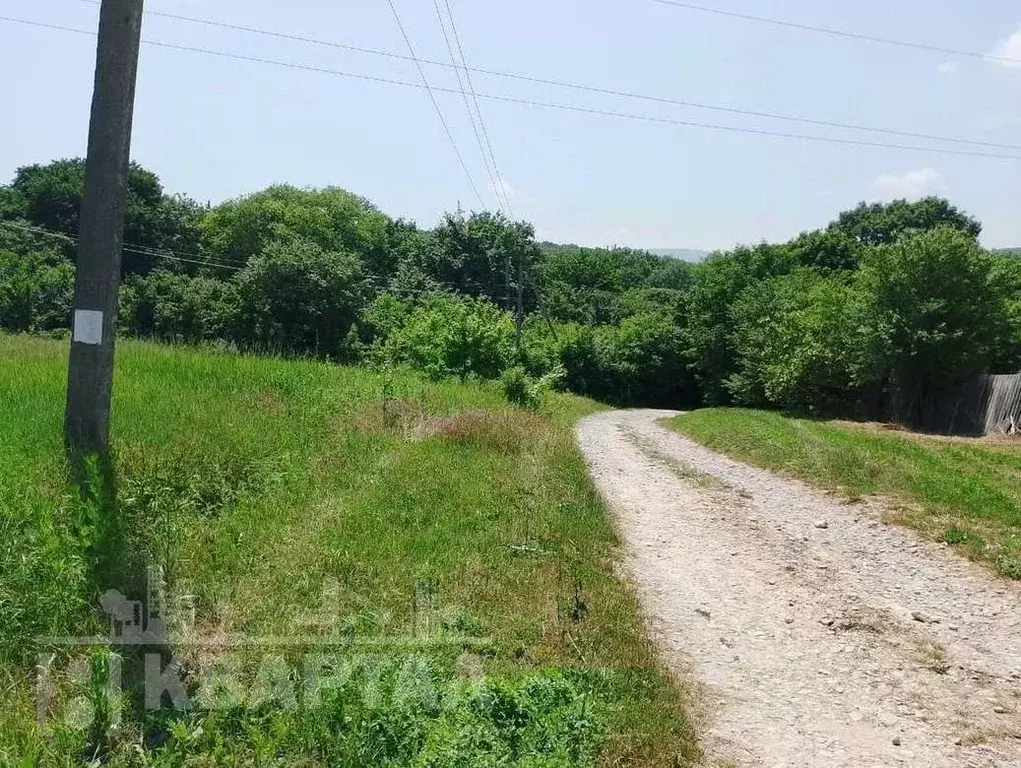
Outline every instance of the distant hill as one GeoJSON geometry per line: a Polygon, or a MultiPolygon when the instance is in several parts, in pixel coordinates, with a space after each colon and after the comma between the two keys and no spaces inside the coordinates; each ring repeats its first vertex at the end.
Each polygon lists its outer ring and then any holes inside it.
{"type": "Polygon", "coordinates": [[[649,252],[657,255],[666,256],[689,262],[699,262],[709,255],[708,251],[689,249],[648,249],[649,252]]]}
{"type": "Polygon", "coordinates": [[[1007,248],[993,249],[993,253],[1011,254],[1021,256],[1021,247],[1016,247],[1014,248],[1007,248]]]}

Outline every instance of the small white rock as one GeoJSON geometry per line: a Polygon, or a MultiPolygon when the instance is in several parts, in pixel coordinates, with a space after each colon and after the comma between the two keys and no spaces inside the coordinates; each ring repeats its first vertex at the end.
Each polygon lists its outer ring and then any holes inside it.
{"type": "Polygon", "coordinates": [[[828,527],[828,522],[825,520],[820,520],[815,523],[815,527],[821,529],[827,529],[828,527]]]}

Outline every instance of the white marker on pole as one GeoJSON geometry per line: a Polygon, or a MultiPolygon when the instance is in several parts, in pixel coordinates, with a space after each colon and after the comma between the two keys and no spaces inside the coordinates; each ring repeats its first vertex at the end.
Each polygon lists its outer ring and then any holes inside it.
{"type": "Polygon", "coordinates": [[[75,310],[73,328],[73,342],[91,345],[101,345],[103,336],[103,312],[95,310],[75,310]]]}

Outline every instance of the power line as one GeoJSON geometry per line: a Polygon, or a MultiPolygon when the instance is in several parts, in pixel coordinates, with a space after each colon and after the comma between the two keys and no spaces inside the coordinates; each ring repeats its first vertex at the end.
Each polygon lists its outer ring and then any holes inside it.
{"type": "MultiPolygon", "coordinates": [[[[502,175],[499,170],[497,161],[471,76],[471,69],[468,64],[453,15],[449,0],[444,0],[465,75],[475,108],[477,112],[487,148],[496,176],[496,184],[503,196],[506,208],[512,219],[514,216],[502,175]]],[[[457,69],[455,64],[455,73],[457,69]]]]}
{"type": "MultiPolygon", "coordinates": [[[[639,114],[598,109],[491,94],[479,93],[478,97],[502,102],[620,118],[703,129],[845,145],[1007,160],[1021,160],[1021,155],[1013,155],[936,147],[929,147],[793,133],[665,118],[639,114]]],[[[425,88],[423,84],[371,75],[333,70],[316,66],[151,40],[146,40],[143,44],[167,49],[215,56],[234,60],[258,63],[301,71],[308,71],[340,77],[420,89],[425,88]]],[[[8,17],[0,15],[0,20],[94,36],[91,31],[8,17]]],[[[432,86],[431,91],[458,94],[454,89],[432,86]]]]}
{"type": "MultiPolygon", "coordinates": [[[[170,250],[162,250],[129,241],[122,241],[125,248],[129,247],[138,250],[151,251],[153,255],[165,256],[169,254],[176,258],[189,257],[196,260],[200,263],[214,263],[218,265],[230,265],[243,268],[247,263],[226,259],[219,259],[215,262],[209,261],[212,257],[208,254],[199,254],[178,249],[170,250]]],[[[68,236],[38,227],[34,227],[38,232],[55,236],[64,237],[68,236]]],[[[32,227],[16,226],[10,222],[0,222],[0,225],[28,230],[32,227]]]]}
{"type": "MultiPolygon", "coordinates": [[[[234,266],[230,263],[219,263],[185,258],[168,251],[161,251],[144,246],[139,246],[125,242],[122,248],[124,252],[133,254],[166,259],[179,262],[235,271],[240,271],[240,267],[234,266]]],[[[18,224],[11,222],[0,221],[0,226],[62,240],[77,245],[78,241],[77,237],[35,226],[18,224]]]]}
{"type": "Polygon", "coordinates": [[[439,5],[437,0],[433,0],[434,7],[441,30],[454,70],[459,88],[464,102],[475,139],[483,159],[483,163],[493,189],[493,193],[497,200],[498,210],[504,207],[504,203],[501,197],[487,156],[464,84],[460,71],[457,67],[453,50],[439,5]]]}
{"type": "Polygon", "coordinates": [[[680,0],[651,0],[662,5],[674,6],[703,13],[718,15],[777,26],[887,45],[921,50],[949,55],[974,58],[1004,63],[1021,65],[1021,59],[927,44],[882,37],[760,16],[698,5],[680,0]]]}
{"type": "MultiPolygon", "coordinates": [[[[492,294],[497,290],[495,286],[468,280],[444,282],[444,281],[430,280],[436,285],[436,289],[416,289],[390,286],[385,283],[383,277],[368,275],[363,278],[365,282],[375,285],[377,289],[383,292],[392,291],[400,291],[427,294],[435,293],[441,289],[459,292],[469,289],[486,291],[492,294]]],[[[162,251],[144,246],[137,246],[125,242],[123,251],[137,255],[152,256],[187,263],[226,269],[238,272],[242,269],[231,265],[239,262],[220,263],[184,258],[178,255],[179,252],[162,251]]],[[[7,221],[0,221],[0,227],[12,229],[65,241],[75,245],[79,242],[77,237],[42,227],[7,221]]]]}
{"type": "MultiPolygon", "coordinates": [[[[540,77],[479,67],[469,67],[464,62],[460,67],[443,61],[417,57],[419,63],[445,68],[464,69],[468,76],[469,89],[473,87],[470,72],[484,75],[582,91],[704,110],[856,131],[879,133],[910,138],[1015,150],[1021,150],[1021,145],[990,142],[864,125],[843,121],[832,121],[723,105],[589,85],[552,78],[540,77]]],[[[201,25],[287,40],[410,62],[415,62],[417,58],[394,52],[374,49],[315,38],[183,15],[147,10],[148,15],[201,25]]],[[[681,6],[710,12],[714,10],[685,4],[681,6]]],[[[756,20],[760,18],[720,12],[725,14],[756,20]]],[[[1021,63],[1020,59],[1004,59],[1000,61],[1021,63]]],[[[80,0],[90,4],[98,4],[98,0],[80,0]]],[[[982,54],[963,54],[988,58],[982,54]]]]}
{"type": "Polygon", "coordinates": [[[401,20],[393,0],[387,0],[401,33],[411,57],[414,61],[422,81],[422,84],[426,90],[460,164],[481,206],[485,209],[485,203],[461,153],[426,76],[420,61],[416,57],[413,46],[401,20]]]}

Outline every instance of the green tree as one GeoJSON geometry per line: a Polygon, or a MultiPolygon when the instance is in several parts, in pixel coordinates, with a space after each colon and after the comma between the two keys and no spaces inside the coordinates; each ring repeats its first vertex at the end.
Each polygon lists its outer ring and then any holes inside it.
{"type": "Polygon", "coordinates": [[[918,408],[934,390],[957,384],[987,369],[1006,333],[1007,314],[1003,297],[994,280],[992,258],[979,248],[970,233],[950,228],[942,228],[905,237],[893,244],[871,248],[865,253],[857,280],[867,305],[867,319],[874,348],[881,351],[883,369],[908,403],[918,408]]]}
{"type": "Polygon", "coordinates": [[[158,270],[148,275],[131,277],[122,284],[120,293],[119,324],[123,332],[144,337],[151,336],[162,340],[190,342],[231,339],[238,327],[238,304],[237,287],[234,283],[209,277],[187,275],[158,270]]]}
{"type": "Polygon", "coordinates": [[[849,412],[864,398],[874,380],[874,369],[864,337],[861,302],[848,280],[812,270],[804,269],[752,285],[739,296],[732,308],[735,330],[736,370],[725,383],[738,404],[754,406],[775,406],[818,413],[849,412]]]}
{"type": "Polygon", "coordinates": [[[239,326],[236,332],[241,341],[293,353],[311,353],[323,356],[346,357],[345,343],[368,293],[360,261],[352,254],[325,250],[315,242],[298,240],[287,244],[271,244],[264,253],[251,259],[247,267],[236,277],[239,305],[239,326]]]}
{"type": "Polygon", "coordinates": [[[853,270],[857,268],[862,247],[852,236],[842,231],[831,229],[802,233],[788,244],[795,259],[801,266],[832,271],[853,270]]]}
{"type": "Polygon", "coordinates": [[[862,202],[855,209],[841,213],[838,219],[830,225],[829,230],[847,235],[860,244],[868,246],[893,243],[903,235],[947,227],[957,229],[977,240],[981,230],[981,224],[942,198],[936,197],[927,197],[915,202],[909,202],[903,199],[885,203],[866,204],[862,202]]]}
{"type": "MultiPolygon", "coordinates": [[[[506,307],[514,306],[516,299],[518,282],[531,272],[538,255],[532,225],[522,222],[510,222],[503,214],[486,212],[466,214],[461,210],[447,215],[432,233],[432,247],[423,266],[429,276],[440,283],[471,296],[484,297],[506,307]]],[[[531,290],[526,279],[527,303],[532,304],[531,290]]]]}
{"type": "Polygon", "coordinates": [[[731,252],[714,254],[694,269],[694,285],[688,301],[686,331],[688,339],[687,350],[706,401],[710,404],[723,404],[730,401],[730,393],[725,381],[736,371],[734,344],[735,325],[732,315],[732,306],[740,294],[749,286],[769,278],[789,273],[797,266],[795,254],[786,246],[762,244],[754,247],[739,247],[731,252]]]}
{"type": "Polygon", "coordinates": [[[606,378],[609,388],[604,397],[612,401],[630,405],[637,404],[678,407],[692,405],[694,398],[694,382],[686,354],[684,334],[669,311],[653,309],[629,316],[616,325],[600,328],[597,337],[597,347],[602,364],[608,374],[606,378]]]}
{"type": "Polygon", "coordinates": [[[302,189],[287,185],[279,185],[214,207],[203,219],[202,228],[211,257],[219,262],[244,264],[275,246],[288,246],[298,243],[312,243],[327,252],[352,254],[361,261],[363,271],[373,274],[389,268],[386,254],[389,220],[368,201],[340,188],[302,189]]]}
{"type": "Polygon", "coordinates": [[[12,332],[45,332],[69,327],[74,288],[75,271],[73,266],[56,251],[38,251],[22,253],[0,250],[0,328],[12,332]]]}
{"type": "Polygon", "coordinates": [[[628,249],[610,249],[563,246],[544,243],[541,247],[541,255],[535,269],[538,308],[544,315],[555,321],[595,324],[615,323],[634,312],[634,308],[621,299],[626,292],[647,289],[661,289],[666,291],[687,292],[693,281],[691,265],[677,260],[628,249]]]}
{"type": "Polygon", "coordinates": [[[1021,255],[1010,253],[998,253],[994,255],[991,278],[996,290],[1004,302],[1004,325],[1003,336],[990,365],[993,373],[1013,373],[1021,371],[1021,255]]]}
{"type": "MultiPolygon", "coordinates": [[[[201,245],[199,224],[202,208],[184,196],[167,196],[155,174],[132,162],[129,168],[127,188],[124,239],[127,250],[123,253],[122,267],[124,274],[145,273],[157,266],[179,268],[184,262],[166,262],[144,251],[149,249],[197,252],[201,245]]],[[[0,220],[24,219],[34,226],[74,237],[78,235],[85,166],[83,159],[66,159],[52,162],[46,165],[30,165],[18,169],[10,186],[0,189],[0,220]]],[[[72,247],[68,252],[73,258],[75,252],[72,247]]]]}

